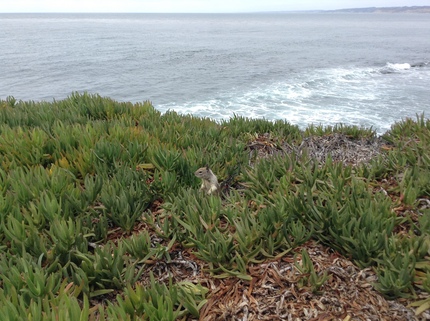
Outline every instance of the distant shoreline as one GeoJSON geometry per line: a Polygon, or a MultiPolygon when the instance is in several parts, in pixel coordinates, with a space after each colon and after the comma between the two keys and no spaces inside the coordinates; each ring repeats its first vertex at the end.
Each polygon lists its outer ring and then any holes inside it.
{"type": "MultiPolygon", "coordinates": [[[[308,10],[286,11],[272,11],[271,13],[373,13],[377,14],[380,13],[430,13],[430,6],[405,6],[401,7],[376,7],[354,8],[349,8],[330,10],[308,10]]],[[[263,13],[268,13],[270,12],[260,12],[263,13]]]]}
{"type": "Polygon", "coordinates": [[[345,13],[430,13],[430,6],[405,6],[401,7],[378,7],[356,8],[342,9],[334,10],[325,10],[322,12],[345,13]]]}

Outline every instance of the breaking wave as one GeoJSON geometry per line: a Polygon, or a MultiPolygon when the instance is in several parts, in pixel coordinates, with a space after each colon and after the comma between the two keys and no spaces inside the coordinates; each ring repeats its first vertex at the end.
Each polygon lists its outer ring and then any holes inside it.
{"type": "Polygon", "coordinates": [[[261,85],[246,91],[233,89],[229,91],[220,93],[211,99],[200,101],[189,101],[180,105],[170,104],[156,106],[159,110],[164,111],[171,109],[181,113],[211,118],[217,120],[227,119],[235,115],[239,115],[254,118],[263,118],[271,120],[284,119],[303,128],[311,124],[333,125],[339,123],[368,127],[371,127],[380,134],[389,129],[391,124],[405,116],[412,117],[424,111],[421,97],[430,79],[430,73],[429,68],[414,73],[412,69],[418,67],[426,67],[428,64],[416,65],[405,63],[388,63],[384,66],[372,68],[329,68],[303,71],[286,79],[266,85],[261,85]],[[404,82],[410,82],[415,84],[414,90],[415,96],[398,88],[399,77],[385,77],[396,72],[402,77],[404,82]],[[423,84],[421,88],[416,86],[419,78],[423,84]],[[426,80],[427,84],[423,83],[422,79],[426,80]]]}
{"type": "Polygon", "coordinates": [[[387,74],[399,72],[406,70],[409,70],[411,67],[412,66],[408,63],[387,63],[384,67],[380,69],[380,72],[383,74],[387,74]]]}

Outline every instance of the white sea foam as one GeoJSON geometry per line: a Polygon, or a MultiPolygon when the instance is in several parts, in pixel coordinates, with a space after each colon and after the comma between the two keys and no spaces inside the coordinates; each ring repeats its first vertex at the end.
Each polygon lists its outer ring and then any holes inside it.
{"type": "Polygon", "coordinates": [[[408,63],[387,63],[387,65],[386,66],[395,70],[406,70],[411,68],[411,65],[408,63]]]}
{"type": "MultiPolygon", "coordinates": [[[[412,117],[424,111],[426,106],[421,110],[418,104],[414,109],[414,98],[398,90],[398,78],[389,78],[377,71],[382,68],[331,68],[310,70],[286,79],[282,82],[277,82],[242,92],[235,90],[220,93],[217,98],[204,101],[192,101],[176,106],[171,104],[159,107],[163,110],[171,108],[183,113],[189,113],[212,118],[218,120],[227,119],[236,114],[252,118],[263,118],[271,120],[284,119],[303,128],[311,124],[334,125],[340,123],[373,128],[380,134],[389,129],[392,123],[399,120],[406,115],[412,117]]],[[[409,70],[409,64],[388,64],[383,68],[387,67],[398,70],[409,70]]],[[[428,70],[425,77],[429,76],[428,70]]]]}
{"type": "Polygon", "coordinates": [[[411,69],[411,64],[407,63],[392,63],[388,62],[385,66],[380,69],[380,72],[383,74],[396,73],[405,71],[411,69]]]}

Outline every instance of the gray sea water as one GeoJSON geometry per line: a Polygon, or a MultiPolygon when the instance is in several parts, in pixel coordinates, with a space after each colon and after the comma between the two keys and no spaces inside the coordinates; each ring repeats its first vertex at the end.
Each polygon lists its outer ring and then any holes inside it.
{"type": "Polygon", "coordinates": [[[303,128],[310,123],[328,125],[340,123],[371,127],[381,133],[390,128],[391,124],[406,117],[414,117],[418,113],[430,114],[430,14],[263,13],[259,14],[0,14],[0,99],[11,95],[20,100],[57,100],[65,98],[74,91],[96,93],[118,100],[135,102],[149,100],[161,111],[171,110],[220,120],[229,118],[235,114],[255,118],[284,119],[303,128]]]}

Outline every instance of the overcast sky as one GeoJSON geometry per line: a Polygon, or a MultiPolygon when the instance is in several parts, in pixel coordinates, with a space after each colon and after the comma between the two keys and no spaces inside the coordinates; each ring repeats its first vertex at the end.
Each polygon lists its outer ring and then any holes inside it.
{"type": "Polygon", "coordinates": [[[419,6],[430,5],[430,0],[315,0],[208,0],[1,0],[0,5],[0,12],[143,12],[243,12],[270,11],[311,10],[326,10],[348,8],[377,7],[406,6],[419,6]]]}

